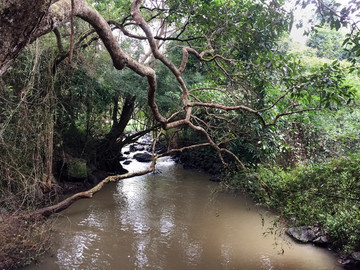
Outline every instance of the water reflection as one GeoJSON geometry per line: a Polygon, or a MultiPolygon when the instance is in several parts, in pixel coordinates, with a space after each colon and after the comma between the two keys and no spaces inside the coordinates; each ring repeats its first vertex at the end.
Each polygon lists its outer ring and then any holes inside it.
{"type": "MultiPolygon", "coordinates": [[[[216,185],[208,181],[206,176],[197,172],[187,171],[175,166],[171,161],[164,159],[158,168],[162,173],[143,176],[108,185],[92,199],[79,201],[73,205],[64,213],[67,217],[59,216],[58,240],[55,244],[54,257],[49,257],[36,269],[187,269],[341,269],[334,265],[335,258],[325,250],[296,244],[281,245],[281,239],[277,239],[278,246],[274,246],[274,240],[270,237],[264,238],[263,234],[270,223],[271,218],[265,211],[258,208],[249,200],[244,197],[235,197],[229,194],[219,194],[216,198],[211,194],[216,185]]],[[[132,169],[140,169],[148,165],[132,162],[132,169]]]]}
{"type": "Polygon", "coordinates": [[[160,230],[162,238],[167,238],[171,236],[172,230],[173,232],[175,230],[174,215],[173,209],[174,211],[174,206],[162,213],[160,220],[160,230]]]}
{"type": "Polygon", "coordinates": [[[231,246],[227,245],[229,244],[221,244],[221,249],[222,265],[224,269],[228,269],[228,266],[230,266],[231,260],[231,246]]]}
{"type": "Polygon", "coordinates": [[[80,226],[83,226],[96,228],[103,231],[104,230],[103,223],[102,225],[101,221],[97,215],[93,212],[88,216],[88,217],[81,221],[79,223],[80,226]]]}
{"type": "Polygon", "coordinates": [[[92,263],[99,262],[100,253],[95,251],[96,252],[89,252],[91,248],[93,242],[99,239],[96,234],[90,233],[89,231],[85,231],[81,234],[78,234],[73,236],[70,240],[68,245],[63,248],[58,249],[57,254],[57,262],[62,265],[62,269],[73,269],[84,265],[84,261],[90,259],[92,263]],[[87,256],[90,255],[90,258],[87,256]]]}
{"type": "Polygon", "coordinates": [[[270,257],[269,257],[265,255],[261,255],[260,259],[262,264],[263,269],[271,270],[275,269],[273,265],[272,266],[271,261],[270,257]]]}

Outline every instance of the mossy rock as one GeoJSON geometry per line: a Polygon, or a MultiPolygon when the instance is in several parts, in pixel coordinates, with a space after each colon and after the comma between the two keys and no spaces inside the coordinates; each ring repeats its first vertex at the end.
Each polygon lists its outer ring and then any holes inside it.
{"type": "Polygon", "coordinates": [[[73,159],[68,160],[67,164],[68,172],[68,176],[69,180],[74,180],[78,179],[79,180],[86,179],[87,177],[87,170],[86,161],[83,159],[75,158],[71,158],[73,159]]]}

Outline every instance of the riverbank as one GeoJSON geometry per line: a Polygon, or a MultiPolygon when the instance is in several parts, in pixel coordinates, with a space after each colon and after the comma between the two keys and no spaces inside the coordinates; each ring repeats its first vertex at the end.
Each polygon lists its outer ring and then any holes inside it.
{"type": "Polygon", "coordinates": [[[215,153],[209,154],[207,149],[182,153],[179,158],[180,163],[186,168],[199,169],[211,174],[216,174],[210,178],[221,182],[222,187],[226,190],[241,190],[251,195],[254,200],[278,213],[280,218],[287,220],[287,234],[296,241],[314,245],[333,250],[339,255],[339,263],[350,269],[360,269],[360,210],[358,205],[360,192],[359,172],[360,154],[355,154],[332,160],[327,163],[309,166],[300,166],[292,170],[284,170],[278,167],[268,169],[261,165],[258,169],[251,169],[243,172],[227,170],[222,170],[215,153]],[[214,168],[210,167],[215,164],[214,168]]]}
{"type": "MultiPolygon", "coordinates": [[[[115,173],[97,169],[93,164],[87,164],[86,160],[72,157],[68,154],[64,159],[59,161],[61,169],[55,171],[56,184],[55,180],[51,188],[46,188],[36,202],[37,207],[19,208],[14,211],[10,209],[0,208],[0,269],[18,269],[37,261],[51,246],[50,240],[54,219],[40,216],[32,216],[37,211],[33,208],[41,209],[40,208],[55,204],[78,193],[84,192],[92,188],[107,177],[115,173]]],[[[120,161],[128,164],[132,161],[132,157],[135,152],[145,150],[144,146],[149,146],[151,142],[146,136],[139,144],[136,143],[126,148],[129,153],[120,154],[118,163],[121,168],[120,161]]],[[[21,202],[17,202],[16,205],[21,205],[21,202]]],[[[122,169],[123,173],[128,171],[122,169]]],[[[143,153],[149,156],[151,154],[143,153]]]]}
{"type": "Polygon", "coordinates": [[[202,147],[195,150],[191,150],[185,151],[176,156],[176,159],[178,163],[182,164],[185,169],[194,169],[203,171],[210,174],[210,175],[215,176],[213,179],[217,178],[220,182],[220,176],[224,168],[224,167],[215,150],[211,147],[202,147]]]}
{"type": "Polygon", "coordinates": [[[246,191],[258,202],[278,212],[280,216],[288,221],[288,227],[297,228],[300,242],[302,235],[301,230],[309,237],[302,242],[308,242],[330,248],[340,254],[339,262],[352,269],[358,269],[360,265],[360,217],[359,197],[360,187],[359,175],[360,169],[360,154],[353,154],[348,156],[335,159],[325,163],[299,166],[293,169],[285,170],[279,167],[267,168],[261,166],[257,169],[244,172],[236,172],[227,176],[224,183],[227,187],[246,191]],[[324,241],[318,241],[313,230],[307,228],[320,228],[324,241]]]}
{"type": "Polygon", "coordinates": [[[0,215],[0,269],[18,269],[36,261],[48,250],[51,245],[51,229],[53,225],[53,221],[48,219],[33,220],[28,218],[22,213],[13,213],[11,214],[4,214],[0,215]]]}

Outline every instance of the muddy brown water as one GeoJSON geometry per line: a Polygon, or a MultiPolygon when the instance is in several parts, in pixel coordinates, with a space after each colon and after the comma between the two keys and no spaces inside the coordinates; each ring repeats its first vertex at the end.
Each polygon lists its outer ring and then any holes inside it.
{"type": "MultiPolygon", "coordinates": [[[[49,254],[42,258],[40,264],[31,266],[25,269],[164,269],[173,270],[190,269],[310,269],[342,269],[336,262],[336,257],[330,251],[309,245],[298,244],[286,237],[264,236],[274,217],[264,209],[256,206],[247,196],[216,192],[217,184],[208,181],[208,175],[194,171],[184,170],[169,159],[162,159],[158,166],[159,173],[129,179],[107,185],[91,199],[84,199],[75,203],[58,217],[54,230],[54,244],[49,254]]],[[[148,165],[133,162],[128,166],[128,170],[136,170],[148,165]]]]}

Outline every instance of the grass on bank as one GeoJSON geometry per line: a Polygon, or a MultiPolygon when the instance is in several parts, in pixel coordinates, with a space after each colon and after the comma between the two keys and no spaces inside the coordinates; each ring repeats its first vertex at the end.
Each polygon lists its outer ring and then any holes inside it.
{"type": "Polygon", "coordinates": [[[251,194],[256,200],[279,212],[285,218],[291,222],[291,226],[321,225],[330,236],[332,243],[341,251],[347,253],[360,250],[360,152],[343,157],[334,159],[326,163],[309,165],[308,166],[302,165],[293,169],[285,170],[279,167],[267,168],[263,166],[246,172],[228,176],[226,181],[233,187],[237,189],[245,190],[251,194]]]}

